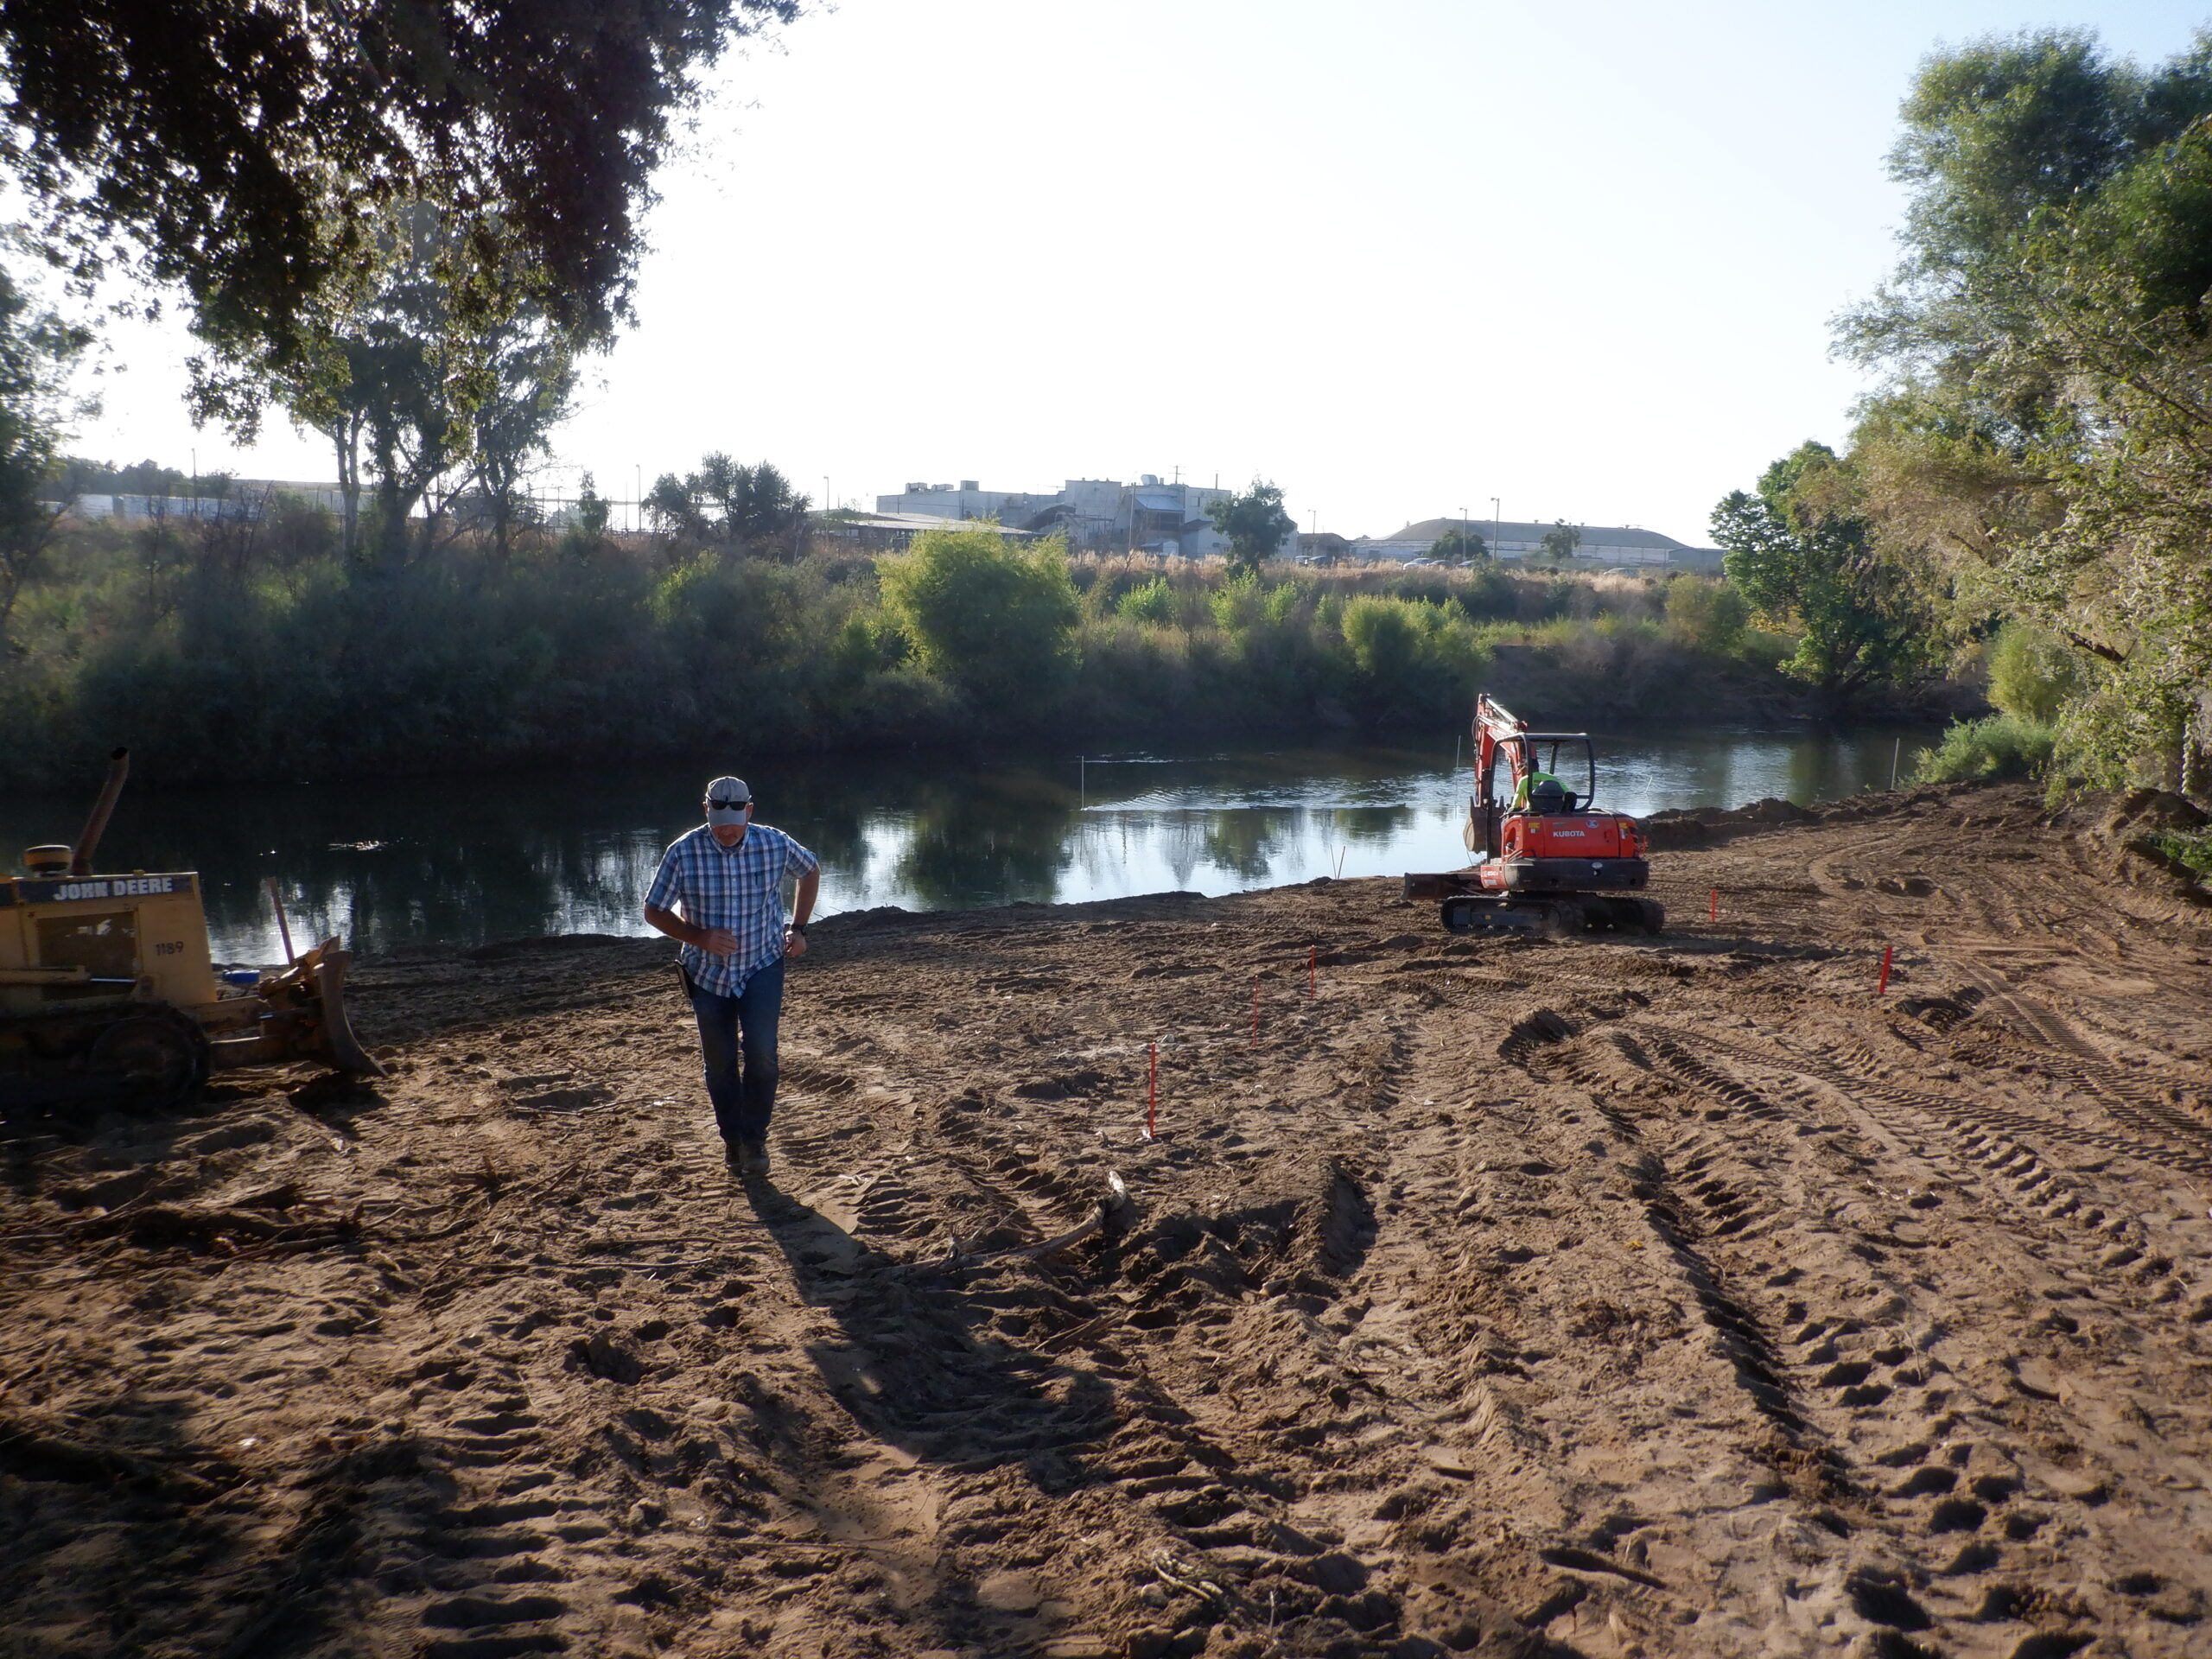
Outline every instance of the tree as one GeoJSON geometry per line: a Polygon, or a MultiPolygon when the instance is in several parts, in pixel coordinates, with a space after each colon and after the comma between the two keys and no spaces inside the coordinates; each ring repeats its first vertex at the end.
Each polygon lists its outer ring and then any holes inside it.
{"type": "Polygon", "coordinates": [[[69,420],[84,408],[71,394],[71,370],[90,343],[90,334],[37,306],[0,268],[0,652],[4,652],[9,626],[23,588],[42,559],[72,493],[54,486],[54,478],[69,420]]]}
{"type": "Polygon", "coordinates": [[[360,550],[360,501],[365,485],[374,502],[378,563],[393,568],[407,559],[414,509],[429,497],[436,510],[455,484],[476,483],[490,510],[499,550],[505,554],[526,468],[566,410],[575,383],[575,344],[541,304],[542,281],[528,270],[509,270],[502,291],[459,308],[442,273],[458,234],[435,207],[417,202],[391,213],[377,228],[374,277],[334,311],[317,304],[299,354],[285,363],[202,365],[200,413],[218,415],[235,429],[251,429],[264,385],[296,419],[321,433],[332,446],[344,504],[344,543],[350,555],[360,550]]]}
{"type": "Polygon", "coordinates": [[[1558,519],[1539,539],[1540,556],[1554,564],[1564,565],[1572,560],[1580,543],[1580,528],[1558,519]]]}
{"type": "Polygon", "coordinates": [[[1255,572],[1262,561],[1278,550],[1285,538],[1294,533],[1297,524],[1283,507],[1283,491],[1274,484],[1255,478],[1247,491],[1215,499],[1207,505],[1207,513],[1216,530],[1231,543],[1228,562],[1231,569],[1255,572]]]}
{"type": "MultiPolygon", "coordinates": [[[[488,328],[480,339],[486,391],[470,415],[474,460],[471,477],[489,511],[496,553],[503,560],[509,555],[513,528],[526,506],[525,486],[534,461],[549,448],[553,429],[566,417],[577,381],[575,342],[533,298],[488,328]]],[[[592,494],[588,474],[584,493],[592,494]]]]}
{"type": "MultiPolygon", "coordinates": [[[[394,568],[407,559],[410,515],[432,484],[467,454],[467,412],[455,396],[467,382],[461,360],[467,348],[456,331],[436,266],[444,235],[435,210],[417,203],[391,215],[376,232],[380,259],[376,280],[339,315],[316,316],[306,350],[276,373],[272,390],[296,418],[319,429],[332,442],[343,498],[345,544],[349,556],[359,551],[364,445],[375,506],[378,562],[394,568]]],[[[232,404],[253,399],[254,373],[242,369],[226,380],[232,404]]]]}
{"type": "Polygon", "coordinates": [[[315,310],[375,264],[376,227],[394,207],[433,203],[459,232],[445,275],[458,294],[512,264],[543,270],[554,320],[583,338],[603,339],[626,313],[652,181],[719,57],[736,41],[797,16],[798,0],[595,0],[588,6],[531,0],[23,0],[0,7],[0,60],[13,136],[6,155],[18,183],[43,210],[46,245],[86,277],[121,263],[187,291],[197,330],[224,353],[287,365],[308,345],[315,310]]]}
{"type": "Polygon", "coordinates": [[[1432,544],[1428,555],[1433,558],[1465,562],[1487,560],[1490,556],[1489,548],[1480,535],[1461,525],[1448,530],[1432,544]]]}
{"type": "Polygon", "coordinates": [[[1929,60],[1907,99],[1891,170],[1911,191],[1897,274],[1876,299],[1840,321],[1840,344],[1892,380],[1863,412],[1852,451],[1866,511],[1887,542],[1945,560],[2003,610],[2033,621],[2082,654],[2082,674],[2060,715],[2061,753],[2073,774],[2115,784],[2137,772],[2185,779],[2212,734],[2212,35],[2152,71],[2108,59],[2088,34],[2051,30],[1980,41],[1929,60]]]}
{"type": "Polygon", "coordinates": [[[1830,713],[1838,712],[1862,688],[1904,675],[1921,664],[1928,647],[1932,626],[1901,569],[1877,550],[1867,523],[1846,509],[1850,482],[1833,449],[1808,442],[1765,470],[1754,494],[1734,491],[1718,505],[1712,518],[1713,534],[1724,550],[1727,578],[1766,624],[1799,634],[1797,648],[1786,670],[1813,685],[1830,713]]]}
{"type": "Polygon", "coordinates": [[[908,553],[881,564],[880,579],[885,603],[912,639],[925,669],[958,687],[989,711],[1007,713],[1036,707],[1039,698],[1062,683],[1071,664],[1077,601],[1067,569],[1065,544],[1056,536],[1024,547],[990,527],[931,530],[916,537],[908,553]]]}
{"type": "Polygon", "coordinates": [[[810,504],[808,496],[796,492],[778,468],[766,461],[751,467],[734,462],[727,454],[718,452],[704,456],[699,468],[679,480],[672,474],[661,475],[648,493],[645,505],[663,526],[700,543],[718,544],[745,552],[791,557],[801,551],[810,504]]]}
{"type": "Polygon", "coordinates": [[[570,557],[582,559],[596,552],[604,544],[612,515],[612,503],[597,493],[594,475],[588,471],[582,474],[573,522],[561,540],[561,552],[570,557]]]}
{"type": "Polygon", "coordinates": [[[190,493],[197,481],[191,474],[146,460],[121,467],[78,456],[66,456],[58,463],[77,493],[158,496],[181,496],[190,493]]]}

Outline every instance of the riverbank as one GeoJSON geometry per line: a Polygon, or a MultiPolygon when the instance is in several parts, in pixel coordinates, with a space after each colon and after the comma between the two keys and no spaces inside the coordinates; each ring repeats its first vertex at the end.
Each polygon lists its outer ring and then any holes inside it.
{"type": "MultiPolygon", "coordinates": [[[[1789,644],[1747,626],[1740,602],[1715,582],[1478,570],[1276,569],[1239,582],[1218,565],[1078,557],[1052,567],[1045,600],[1013,620],[987,580],[935,622],[941,641],[881,590],[875,561],[844,554],[785,563],[680,549],[647,537],[540,550],[502,563],[463,542],[403,569],[361,569],[329,556],[110,529],[79,531],[22,597],[0,647],[0,788],[72,787],[124,744],[144,782],[352,781],[671,757],[722,742],[755,755],[967,749],[979,743],[1047,741],[1072,751],[1106,744],[1424,730],[1488,689],[1517,696],[1532,718],[1600,723],[1637,719],[1699,724],[1787,717],[1812,709],[1807,690],[1779,671],[1789,644]]],[[[1948,714],[1971,692],[1933,689],[1917,712],[1948,714]]]]}
{"type": "Polygon", "coordinates": [[[505,1653],[1051,1656],[1509,1653],[1546,1640],[1593,1656],[1891,1651],[2186,1653],[2212,1618],[2212,1417],[2201,1382],[2212,1356],[2212,931],[2173,874],[2129,851],[2160,804],[2100,800],[2053,820],[2024,789],[1948,789],[1815,810],[1678,817],[1654,879],[1670,919],[1660,940],[1452,940],[1385,880],[924,916],[877,911],[823,923],[792,980],[773,1176],[741,1188],[715,1155],[664,947],[599,938],[409,954],[363,964],[355,1018],[391,1069],[372,1089],[245,1077],[176,1119],[10,1126],[0,1491],[16,1545],[0,1572],[10,1638],[73,1651],[505,1653]],[[1159,1138],[1141,1135],[1155,1043],[1159,1138]]]}
{"type": "MultiPolygon", "coordinates": [[[[130,786],[102,845],[111,868],[200,871],[217,956],[253,964],[282,959],[265,881],[276,879],[296,928],[370,953],[417,944],[467,949],[494,940],[554,933],[643,931],[638,909],[664,847],[695,824],[701,780],[730,772],[747,778],[765,819],[814,849],[823,863],[819,916],[896,904],[912,910],[957,910],[1016,901],[1074,902],[1177,888],[1220,894],[1332,875],[1385,875],[1457,859],[1471,783],[1465,736],[1440,723],[1384,748],[1345,739],[1322,749],[1259,743],[1193,744],[1088,757],[1041,744],[969,760],[958,754],[760,757],[742,750],[691,753],[680,761],[480,773],[464,779],[388,779],[372,791],[334,785],[130,786]]],[[[1783,797],[1807,803],[1885,787],[1891,765],[1933,733],[1875,729],[1830,734],[1783,731],[1599,734],[1605,802],[1638,817],[1666,808],[1783,797]]],[[[83,821],[86,789],[41,800],[0,794],[0,849],[66,837],[83,821]]]]}

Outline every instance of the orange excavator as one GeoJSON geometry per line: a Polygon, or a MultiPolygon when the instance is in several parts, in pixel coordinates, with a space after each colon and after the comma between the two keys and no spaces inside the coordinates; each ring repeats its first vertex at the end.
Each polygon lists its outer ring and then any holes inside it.
{"type": "Polygon", "coordinates": [[[1535,732],[1485,695],[1478,698],[1473,725],[1479,797],[1471,797],[1463,840],[1481,861],[1459,871],[1404,877],[1406,897],[1440,900],[1443,924],[1450,931],[1561,937],[1586,931],[1637,929],[1656,936],[1663,927],[1663,910],[1657,902],[1632,895],[1648,886],[1645,840],[1633,817],[1599,807],[1594,743],[1587,733],[1535,732]],[[1510,768],[1510,788],[1503,797],[1497,790],[1497,766],[1502,759],[1510,768]],[[1562,772],[1575,774],[1581,790],[1570,789],[1562,772]]]}

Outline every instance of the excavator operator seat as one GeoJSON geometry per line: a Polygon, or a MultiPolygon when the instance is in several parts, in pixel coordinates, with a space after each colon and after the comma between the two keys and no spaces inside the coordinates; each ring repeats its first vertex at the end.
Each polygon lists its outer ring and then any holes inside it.
{"type": "Polygon", "coordinates": [[[1571,810],[1571,798],[1561,784],[1554,779],[1548,779],[1535,785],[1529,796],[1529,808],[1535,814],[1547,816],[1561,815],[1571,810]]]}

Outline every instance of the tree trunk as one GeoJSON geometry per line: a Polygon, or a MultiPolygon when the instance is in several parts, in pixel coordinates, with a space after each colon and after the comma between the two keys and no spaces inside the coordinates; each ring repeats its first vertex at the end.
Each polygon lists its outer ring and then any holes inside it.
{"type": "Polygon", "coordinates": [[[342,544],[344,556],[349,562],[358,555],[359,534],[359,418],[341,415],[330,431],[337,460],[340,488],[342,499],[342,544]]]}
{"type": "Polygon", "coordinates": [[[378,480],[377,495],[379,510],[379,562],[386,569],[397,570],[406,563],[410,509],[413,505],[398,477],[391,471],[385,471],[378,480]]]}
{"type": "Polygon", "coordinates": [[[27,567],[19,568],[12,559],[0,561],[0,652],[5,652],[10,623],[28,571],[27,567]]]}

